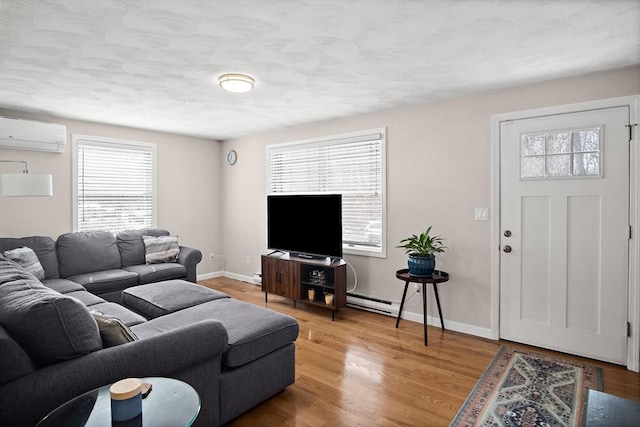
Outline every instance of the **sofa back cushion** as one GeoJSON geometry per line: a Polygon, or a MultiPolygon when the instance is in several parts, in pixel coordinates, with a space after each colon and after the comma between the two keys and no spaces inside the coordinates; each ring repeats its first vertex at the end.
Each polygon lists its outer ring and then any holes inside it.
{"type": "Polygon", "coordinates": [[[104,231],[93,231],[91,232],[76,232],[64,234],[58,237],[56,245],[58,256],[60,276],[66,278],[75,275],[99,271],[115,269],[121,268],[120,254],[118,248],[115,237],[112,233],[104,231]]]}
{"type": "Polygon", "coordinates": [[[36,280],[30,279],[20,279],[0,285],[0,323],[30,356],[42,365],[46,365],[81,356],[103,348],[97,325],[86,306],[74,298],[60,294],[46,287],[36,280]]]}
{"type": "Polygon", "coordinates": [[[0,238],[0,252],[11,250],[22,247],[27,247],[31,249],[36,253],[37,257],[45,272],[45,279],[51,279],[60,278],[58,266],[58,259],[56,251],[56,244],[54,240],[49,237],[36,236],[31,237],[15,238],[0,238]]]}
{"type": "Polygon", "coordinates": [[[35,370],[33,363],[25,351],[9,334],[4,327],[0,326],[0,358],[0,386],[28,374],[35,370]]]}
{"type": "Polygon", "coordinates": [[[118,233],[116,237],[117,239],[117,243],[120,253],[122,268],[127,267],[145,264],[145,246],[143,242],[142,235],[156,237],[169,235],[168,230],[158,229],[141,229],[139,230],[129,230],[118,233]]]}

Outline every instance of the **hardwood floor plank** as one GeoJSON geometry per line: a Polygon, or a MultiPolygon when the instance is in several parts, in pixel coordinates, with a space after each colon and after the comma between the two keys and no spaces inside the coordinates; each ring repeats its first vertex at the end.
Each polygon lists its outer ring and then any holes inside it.
{"type": "Polygon", "coordinates": [[[322,308],[300,303],[294,308],[291,300],[269,294],[269,302],[265,304],[264,295],[258,286],[225,278],[202,280],[202,285],[224,292],[235,298],[293,316],[300,322],[300,334],[296,343],[296,382],[281,393],[233,421],[231,426],[447,426],[467,397],[501,346],[509,345],[593,364],[604,368],[604,391],[624,398],[640,401],[640,375],[629,371],[623,367],[505,341],[494,341],[429,326],[429,346],[423,346],[423,329],[421,324],[402,320],[397,330],[394,318],[348,307],[337,311],[335,323],[331,321],[331,312],[322,308]]]}

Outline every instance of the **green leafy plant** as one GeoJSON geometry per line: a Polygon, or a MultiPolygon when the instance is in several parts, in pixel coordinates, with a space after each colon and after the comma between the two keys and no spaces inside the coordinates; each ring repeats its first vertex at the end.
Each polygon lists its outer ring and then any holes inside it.
{"type": "Polygon", "coordinates": [[[432,226],[429,226],[426,230],[419,235],[413,235],[400,241],[400,245],[396,248],[403,248],[408,256],[425,257],[438,253],[442,253],[448,248],[442,244],[443,239],[439,236],[431,236],[430,234],[432,226]]]}

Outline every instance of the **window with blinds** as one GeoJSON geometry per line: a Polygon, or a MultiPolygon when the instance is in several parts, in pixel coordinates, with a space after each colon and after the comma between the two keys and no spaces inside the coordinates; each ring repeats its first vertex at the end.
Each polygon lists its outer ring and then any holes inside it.
{"type": "Polygon", "coordinates": [[[386,132],[384,128],[374,130],[313,140],[267,146],[268,170],[268,193],[273,194],[342,194],[343,249],[344,253],[378,256],[384,256],[385,170],[385,161],[384,157],[386,132]]]}
{"type": "Polygon", "coordinates": [[[74,137],[74,173],[75,177],[74,194],[74,228],[78,231],[106,230],[116,232],[124,230],[151,227],[155,226],[155,168],[156,148],[154,144],[88,137],[74,137]]]}

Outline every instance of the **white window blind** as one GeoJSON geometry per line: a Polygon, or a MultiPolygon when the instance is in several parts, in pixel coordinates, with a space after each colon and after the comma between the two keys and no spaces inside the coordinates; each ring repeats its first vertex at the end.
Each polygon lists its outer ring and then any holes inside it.
{"type": "Polygon", "coordinates": [[[269,194],[341,194],[343,214],[343,248],[346,253],[383,254],[384,179],[385,171],[384,157],[385,129],[304,142],[268,146],[269,194]]]}
{"type": "Polygon", "coordinates": [[[81,231],[108,230],[115,232],[130,229],[153,227],[155,223],[155,144],[148,144],[129,142],[117,142],[101,140],[78,139],[75,146],[76,184],[76,230],[81,231]]]}

